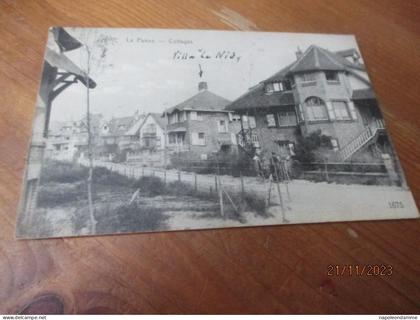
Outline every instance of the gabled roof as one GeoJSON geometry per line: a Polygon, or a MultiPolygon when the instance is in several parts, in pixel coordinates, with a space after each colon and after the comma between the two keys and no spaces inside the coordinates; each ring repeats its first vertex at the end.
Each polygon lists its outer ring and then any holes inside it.
{"type": "Polygon", "coordinates": [[[108,135],[122,135],[130,128],[134,121],[135,120],[133,116],[127,116],[129,117],[112,118],[109,122],[108,120],[107,124],[109,127],[109,131],[108,135]]]}
{"type": "Polygon", "coordinates": [[[187,110],[212,111],[225,111],[225,106],[229,104],[230,101],[222,97],[207,90],[202,90],[195,95],[179,104],[169,109],[165,110],[165,112],[170,114],[175,110],[180,110],[178,111],[187,110]]]}
{"type": "Polygon", "coordinates": [[[264,85],[267,83],[286,80],[290,76],[295,73],[322,70],[347,71],[355,74],[354,69],[359,70],[365,70],[364,65],[359,63],[353,63],[342,56],[347,54],[356,52],[351,49],[341,52],[335,53],[314,45],[311,45],[296,61],[283,68],[270,77],[264,80],[227,106],[225,110],[230,110],[234,111],[255,108],[266,108],[274,106],[283,106],[295,104],[292,91],[284,91],[267,94],[264,89],[264,85]]]}
{"type": "Polygon", "coordinates": [[[164,129],[166,125],[165,120],[161,113],[149,113],[145,116],[143,116],[136,121],[131,126],[124,134],[125,135],[132,136],[137,135],[139,131],[142,127],[146,121],[148,117],[152,117],[156,123],[160,128],[164,129]]]}
{"type": "Polygon", "coordinates": [[[164,129],[166,125],[165,120],[161,113],[149,113],[148,116],[151,116],[155,121],[157,125],[159,125],[160,128],[164,129]]]}
{"type": "Polygon", "coordinates": [[[360,70],[365,70],[363,65],[354,63],[348,60],[341,55],[332,52],[323,48],[313,45],[308,48],[296,62],[291,68],[290,66],[289,73],[293,73],[310,71],[321,70],[327,70],[340,71],[347,70],[347,68],[352,68],[360,70]]]}
{"type": "Polygon", "coordinates": [[[272,82],[284,80],[290,75],[294,73],[321,70],[341,71],[353,69],[365,71],[365,67],[363,64],[351,62],[345,58],[346,54],[357,52],[355,49],[351,49],[340,51],[335,53],[320,47],[312,45],[295,61],[264,81],[265,82],[272,82]]]}
{"type": "Polygon", "coordinates": [[[259,108],[268,108],[276,106],[287,106],[294,105],[295,103],[292,91],[284,91],[270,94],[266,94],[264,88],[264,83],[260,83],[260,84],[249,90],[248,92],[241,96],[226,107],[226,110],[235,111],[246,109],[259,108]]]}

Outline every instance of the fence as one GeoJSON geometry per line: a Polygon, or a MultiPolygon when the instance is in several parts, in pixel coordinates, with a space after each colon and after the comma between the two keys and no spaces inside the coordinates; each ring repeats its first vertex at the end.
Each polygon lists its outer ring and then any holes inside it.
{"type": "MultiPolygon", "coordinates": [[[[285,207],[283,201],[282,190],[281,192],[278,178],[276,182],[264,180],[258,181],[257,177],[246,177],[242,175],[238,177],[204,174],[198,174],[194,172],[190,172],[144,167],[136,167],[123,164],[99,161],[95,160],[93,163],[95,167],[103,167],[109,170],[131,178],[138,179],[145,176],[154,176],[162,179],[165,184],[176,181],[182,182],[193,186],[196,191],[201,191],[218,194],[222,215],[224,211],[223,206],[223,198],[225,197],[230,201],[236,212],[238,203],[235,204],[231,197],[233,193],[240,194],[243,201],[245,198],[245,193],[251,194],[260,197],[265,200],[266,206],[275,205],[280,205],[282,214],[283,221],[288,222],[285,218],[285,207]],[[273,196],[277,190],[277,199],[273,196]]],[[[291,201],[288,182],[284,184],[288,200],[291,201]]],[[[83,159],[78,161],[85,166],[89,165],[89,161],[83,159]]]]}
{"type": "Polygon", "coordinates": [[[301,163],[299,164],[301,171],[299,177],[303,179],[332,182],[347,184],[349,183],[368,184],[378,184],[383,185],[390,184],[389,175],[384,164],[382,163],[339,163],[317,162],[311,163],[301,163]]]}
{"type": "Polygon", "coordinates": [[[232,175],[238,178],[241,174],[248,176],[257,176],[252,162],[247,163],[236,161],[229,161],[212,159],[206,160],[193,160],[172,158],[172,165],[178,170],[189,172],[195,172],[201,174],[211,174],[232,175]]]}
{"type": "MultiPolygon", "coordinates": [[[[193,172],[189,172],[172,169],[165,169],[146,167],[137,167],[124,164],[114,163],[94,160],[94,166],[107,168],[109,170],[131,178],[138,179],[145,176],[154,176],[161,179],[166,183],[178,181],[188,184],[194,187],[195,190],[213,193],[214,192],[218,192],[219,184],[222,184],[224,189],[236,193],[255,192],[263,194],[268,191],[264,190],[264,185],[260,185],[256,178],[240,176],[236,178],[229,176],[219,176],[212,174],[200,174],[193,172]],[[246,190],[246,185],[249,185],[252,184],[252,189],[246,190]]],[[[88,166],[89,162],[85,159],[82,159],[78,162],[83,165],[88,166]]]]}

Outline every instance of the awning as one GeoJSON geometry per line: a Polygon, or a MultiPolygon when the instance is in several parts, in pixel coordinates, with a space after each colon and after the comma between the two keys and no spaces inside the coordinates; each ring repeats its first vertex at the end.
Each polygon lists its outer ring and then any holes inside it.
{"type": "MultiPolygon", "coordinates": [[[[46,48],[45,56],[45,60],[53,67],[63,70],[75,75],[77,79],[83,83],[86,87],[86,75],[84,71],[83,71],[67,57],[63,54],[58,53],[48,48],[46,48]]],[[[89,78],[89,88],[95,88],[96,84],[93,79],[89,78]]]]}
{"type": "Polygon", "coordinates": [[[174,133],[181,132],[185,132],[187,131],[185,127],[179,127],[174,129],[168,130],[168,133],[174,133]]]}

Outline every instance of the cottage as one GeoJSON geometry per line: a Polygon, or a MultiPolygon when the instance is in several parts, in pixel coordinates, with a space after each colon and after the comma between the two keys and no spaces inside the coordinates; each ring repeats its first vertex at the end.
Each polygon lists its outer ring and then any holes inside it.
{"type": "Polygon", "coordinates": [[[112,144],[118,145],[129,128],[134,124],[135,120],[134,116],[129,116],[125,117],[114,117],[108,121],[103,122],[101,125],[101,137],[103,144],[107,145],[112,144]]]}
{"type": "Polygon", "coordinates": [[[138,164],[149,166],[162,166],[166,165],[166,127],[165,120],[161,113],[148,113],[146,116],[136,122],[129,131],[127,131],[126,136],[132,137],[136,137],[135,139],[136,147],[127,154],[127,161],[134,162],[138,164]]]}
{"type": "Polygon", "coordinates": [[[330,139],[330,152],[326,152],[330,160],[343,161],[364,157],[370,159],[380,158],[382,153],[390,152],[390,145],[385,133],[382,116],[379,110],[365,67],[360,61],[360,55],[354,49],[337,52],[332,52],[312,44],[305,52],[297,51],[296,61],[282,69],[269,78],[261,82],[227,106],[227,110],[234,111],[241,114],[241,119],[248,117],[249,123],[238,136],[241,146],[249,146],[267,153],[275,152],[286,156],[292,155],[299,136],[304,137],[318,130],[330,139]]]}
{"type": "Polygon", "coordinates": [[[206,160],[213,153],[217,152],[222,148],[227,150],[236,145],[236,133],[239,132],[239,118],[235,118],[232,112],[224,109],[231,101],[209,91],[206,82],[200,82],[198,87],[199,91],[196,95],[173,107],[164,111],[164,115],[167,119],[168,149],[177,153],[184,153],[192,160],[206,160]]]}

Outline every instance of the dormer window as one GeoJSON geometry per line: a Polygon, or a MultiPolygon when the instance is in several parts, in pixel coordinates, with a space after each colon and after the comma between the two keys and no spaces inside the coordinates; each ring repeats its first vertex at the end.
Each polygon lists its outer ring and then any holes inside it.
{"type": "Polygon", "coordinates": [[[329,82],[337,82],[341,81],[339,79],[339,75],[337,71],[327,71],[325,72],[326,80],[329,82]]]}
{"type": "Polygon", "coordinates": [[[284,90],[283,83],[281,82],[275,82],[277,83],[273,83],[273,88],[275,92],[282,91],[284,90]]]}
{"type": "Polygon", "coordinates": [[[287,81],[279,81],[281,82],[277,82],[267,83],[265,87],[265,92],[268,93],[277,92],[281,92],[287,90],[291,90],[291,86],[289,82],[287,81]]]}

